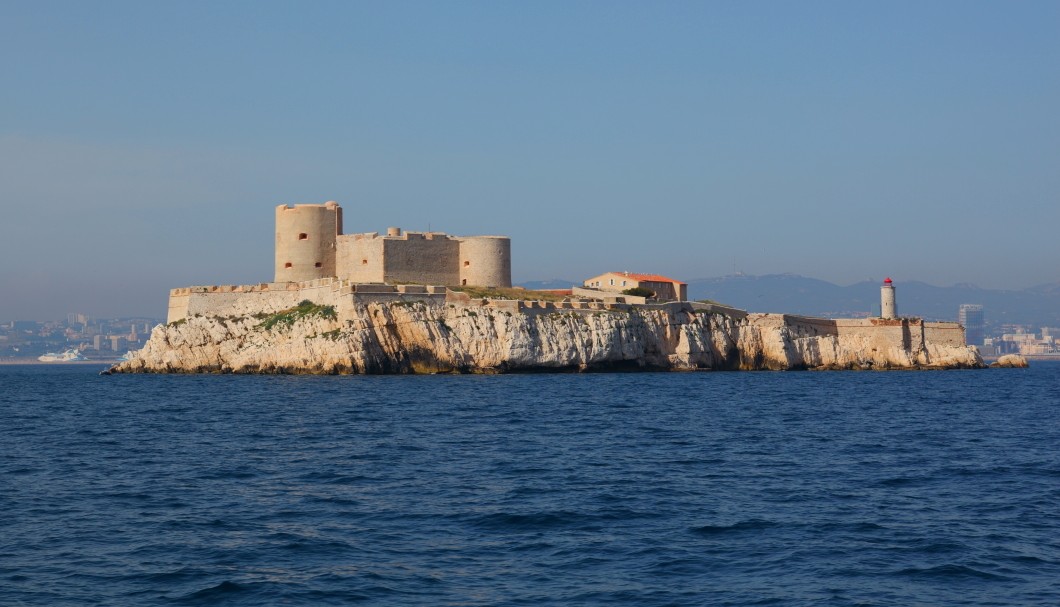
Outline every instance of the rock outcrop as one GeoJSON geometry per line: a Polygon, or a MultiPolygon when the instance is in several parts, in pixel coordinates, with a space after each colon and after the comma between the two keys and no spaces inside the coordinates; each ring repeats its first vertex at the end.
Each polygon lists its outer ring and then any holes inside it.
{"type": "Polygon", "coordinates": [[[421,302],[360,303],[348,314],[311,313],[280,318],[274,315],[212,317],[198,316],[155,328],[145,347],[132,359],[113,367],[112,372],[237,373],[398,373],[622,370],[627,369],[690,370],[707,369],[728,370],[978,368],[984,365],[976,350],[962,345],[880,341],[867,331],[809,335],[780,314],[753,314],[737,317],[681,304],[589,310],[564,308],[512,310],[486,305],[433,305],[421,302]]]}
{"type": "Polygon", "coordinates": [[[999,368],[1025,368],[1029,366],[1026,358],[1017,354],[1008,354],[1000,356],[995,362],[990,364],[990,367],[999,368]]]}

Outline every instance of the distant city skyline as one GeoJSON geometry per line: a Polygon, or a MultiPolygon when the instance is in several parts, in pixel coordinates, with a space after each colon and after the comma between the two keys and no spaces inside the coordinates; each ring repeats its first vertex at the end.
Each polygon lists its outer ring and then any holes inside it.
{"type": "Polygon", "coordinates": [[[1060,167],[1060,4],[1051,2],[864,5],[838,2],[787,4],[693,3],[318,3],[246,2],[180,4],[47,2],[0,5],[0,49],[9,59],[0,70],[0,184],[5,228],[0,243],[0,319],[61,319],[71,312],[110,316],[164,316],[168,289],[187,285],[264,282],[272,279],[274,205],[335,200],[344,206],[346,231],[385,231],[386,226],[511,236],[513,282],[559,278],[577,281],[612,270],[658,273],[689,281],[741,271],[753,275],[793,273],[843,284],[882,279],[1014,289],[1059,281],[1060,167]]]}

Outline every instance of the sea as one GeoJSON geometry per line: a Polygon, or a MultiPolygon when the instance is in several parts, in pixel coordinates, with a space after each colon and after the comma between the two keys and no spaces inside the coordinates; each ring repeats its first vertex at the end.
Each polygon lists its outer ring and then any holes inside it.
{"type": "Polygon", "coordinates": [[[99,375],[95,365],[0,366],[0,605],[551,605],[992,606],[1060,605],[1060,364],[1042,362],[1025,369],[887,372],[738,372],[395,376],[99,375]]]}

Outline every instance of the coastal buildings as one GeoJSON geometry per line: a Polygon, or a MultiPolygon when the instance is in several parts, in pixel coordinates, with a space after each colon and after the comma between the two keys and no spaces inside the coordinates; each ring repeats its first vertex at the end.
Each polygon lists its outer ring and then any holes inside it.
{"type": "Polygon", "coordinates": [[[1060,355],[1060,329],[1049,327],[1042,327],[1039,335],[1032,331],[1028,332],[1021,329],[1014,333],[1003,333],[999,339],[991,339],[991,344],[998,354],[1017,353],[1024,356],[1041,356],[1060,355]]]}
{"type": "Polygon", "coordinates": [[[150,333],[152,327],[163,322],[159,319],[142,317],[103,319],[94,318],[81,313],[68,315],[65,320],[47,321],[0,321],[0,362],[37,361],[39,356],[48,352],[60,352],[70,349],[78,349],[91,360],[113,360],[128,349],[139,348],[144,342],[144,336],[150,333]]]}
{"type": "Polygon", "coordinates": [[[687,301],[687,283],[678,280],[655,274],[643,274],[627,272],[608,272],[588,279],[583,282],[584,287],[615,293],[620,293],[629,289],[636,288],[647,289],[655,293],[655,299],[662,301],[687,301]]]}

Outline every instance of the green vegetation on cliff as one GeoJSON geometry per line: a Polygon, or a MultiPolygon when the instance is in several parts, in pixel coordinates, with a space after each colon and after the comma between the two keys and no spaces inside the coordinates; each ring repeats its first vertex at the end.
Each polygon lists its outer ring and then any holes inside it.
{"type": "Polygon", "coordinates": [[[337,318],[335,307],[316,304],[308,300],[303,300],[297,306],[265,317],[256,327],[265,330],[270,330],[278,326],[287,327],[304,318],[315,316],[333,320],[337,318]]]}

